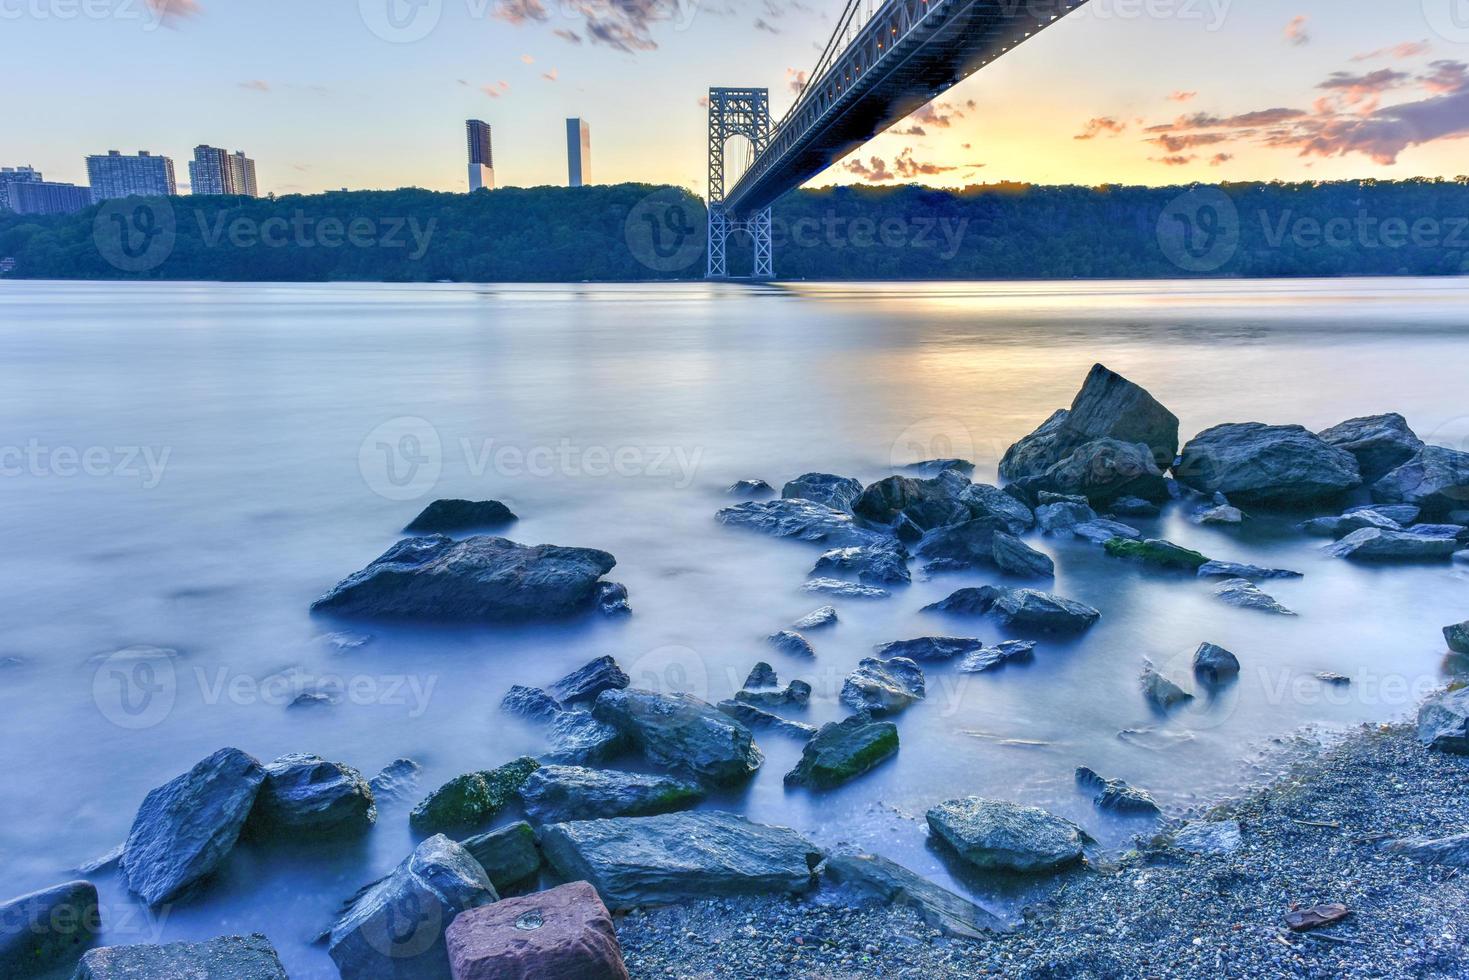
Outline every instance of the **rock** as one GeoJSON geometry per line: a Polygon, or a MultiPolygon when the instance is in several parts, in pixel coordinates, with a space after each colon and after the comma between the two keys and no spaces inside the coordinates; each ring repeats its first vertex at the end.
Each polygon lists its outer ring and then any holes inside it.
{"type": "MultiPolygon", "coordinates": [[[[1061,493],[1042,490],[1034,495],[1038,506],[1057,503],[1070,503],[1080,505],[1088,505],[1088,500],[1085,496],[1061,493]]],[[[1013,484],[1007,487],[1007,491],[1013,491],[1017,488],[1013,484]]]]}
{"type": "Polygon", "coordinates": [[[967,476],[973,473],[975,466],[973,462],[959,458],[941,458],[912,463],[903,467],[903,471],[914,473],[924,477],[934,477],[946,472],[953,472],[967,476]]]}
{"type": "Polygon", "coordinates": [[[1143,695],[1152,705],[1163,711],[1167,711],[1180,704],[1193,700],[1193,695],[1186,692],[1175,683],[1159,673],[1151,662],[1145,659],[1140,679],[1143,695]]]}
{"type": "Polygon", "coordinates": [[[1097,439],[1108,438],[1127,443],[1144,443],[1151,449],[1157,466],[1165,469],[1176,456],[1178,445],[1178,419],[1145,390],[1097,363],[1092,368],[1068,410],[1058,411],[1033,432],[1009,448],[1000,463],[999,471],[1003,480],[1014,481],[1042,473],[1083,444],[1097,439]]]}
{"type": "Polygon", "coordinates": [[[540,765],[535,759],[522,757],[495,769],[466,773],[452,779],[423,799],[410,813],[410,824],[416,832],[432,834],[443,830],[466,828],[487,822],[514,799],[522,784],[540,765]]]}
{"type": "Polygon", "coordinates": [[[891,595],[886,589],[828,578],[815,578],[807,581],[802,587],[803,591],[835,596],[840,598],[871,599],[887,598],[891,595]]]}
{"type": "Polygon", "coordinates": [[[370,830],[377,817],[377,809],[370,785],[357,770],[339,763],[328,762],[315,755],[290,754],[276,759],[264,767],[265,778],[258,791],[250,817],[251,829],[269,836],[299,839],[302,835],[323,834],[360,834],[370,830]]]}
{"type": "Polygon", "coordinates": [[[463,847],[441,834],[425,839],[392,873],[363,890],[329,931],[328,950],[343,980],[440,980],[450,974],[443,934],[457,914],[498,901],[498,897],[484,870],[463,847]]]}
{"type": "Polygon", "coordinates": [[[1324,683],[1339,686],[1345,686],[1350,685],[1351,679],[1347,676],[1332,672],[1317,672],[1314,676],[1324,683]]]}
{"type": "Polygon", "coordinates": [[[775,893],[800,894],[813,885],[812,871],[821,858],[820,850],[790,829],[755,824],[736,814],[718,811],[696,811],[645,817],[628,817],[552,824],[543,830],[542,845],[548,860],[565,879],[590,881],[608,907],[614,911],[645,905],[705,899],[718,896],[775,893]]]}
{"type": "Polygon", "coordinates": [[[1133,787],[1120,779],[1105,779],[1088,767],[1078,767],[1075,771],[1075,777],[1078,784],[1094,794],[1093,801],[1099,808],[1123,813],[1156,815],[1162,812],[1153,798],[1146,791],[1133,787]]]}
{"type": "Polygon", "coordinates": [[[495,500],[474,501],[458,499],[440,499],[431,503],[403,530],[407,533],[444,533],[497,526],[516,521],[517,517],[505,504],[495,500]]]}
{"type": "Polygon", "coordinates": [[[612,616],[626,615],[631,613],[628,590],[624,584],[612,582],[602,582],[597,585],[596,607],[603,615],[612,616]]]}
{"type": "Polygon", "coordinates": [[[968,939],[986,939],[990,934],[1010,931],[999,918],[973,903],[880,856],[865,854],[830,855],[821,867],[823,887],[831,889],[834,900],[846,905],[903,906],[915,910],[925,923],[947,935],[968,939]]]}
{"type": "Polygon", "coordinates": [[[611,656],[604,656],[596,659],[569,674],[553,684],[550,691],[564,704],[594,701],[604,690],[623,689],[629,686],[630,680],[628,676],[611,656]]]}
{"type": "Polygon", "coordinates": [[[855,575],[860,581],[871,584],[893,583],[906,584],[912,580],[907,566],[908,556],[900,543],[894,541],[873,545],[832,549],[820,556],[811,571],[810,575],[832,577],[844,575],[855,575]]]}
{"type": "Polygon", "coordinates": [[[1041,473],[1018,480],[1015,484],[1024,494],[1037,494],[1043,490],[1065,495],[1081,497],[1093,505],[1104,505],[1120,497],[1139,497],[1151,500],[1167,500],[1169,495],[1162,473],[1148,445],[1103,438],[1081,444],[1041,473]]]}
{"type": "Polygon", "coordinates": [[[1074,536],[1099,544],[1103,544],[1115,537],[1131,540],[1142,540],[1143,533],[1127,524],[1105,519],[1098,519],[1074,525],[1071,529],[1074,536]]]}
{"type": "Polygon", "coordinates": [[[1407,534],[1437,539],[1444,539],[1453,541],[1457,544],[1469,544],[1469,527],[1455,524],[1418,524],[1404,530],[1407,534]]]}
{"type": "Polygon", "coordinates": [[[1424,864],[1461,868],[1469,867],[1469,833],[1462,833],[1440,838],[1413,837],[1385,841],[1381,846],[1385,852],[1399,855],[1424,864]]]}
{"type": "Polygon", "coordinates": [[[732,526],[749,528],[775,537],[822,543],[829,547],[863,545],[887,540],[885,536],[858,526],[851,514],[806,499],[783,499],[767,501],[751,501],[722,509],[715,516],[720,522],[732,526]]]}
{"type": "Polygon", "coordinates": [[[882,658],[902,657],[915,661],[943,661],[981,649],[983,645],[977,638],[934,636],[927,636],[906,640],[889,642],[874,647],[875,654],[882,658]]]}
{"type": "Polygon", "coordinates": [[[968,506],[958,498],[964,487],[941,475],[932,479],[923,480],[900,476],[888,477],[867,487],[852,506],[856,515],[881,524],[890,524],[904,516],[920,529],[926,531],[939,527],[963,522],[971,516],[968,506]]]}
{"type": "Polygon", "coordinates": [[[925,682],[922,670],[916,662],[906,658],[898,657],[886,661],[864,657],[844,681],[840,697],[842,702],[859,711],[865,710],[878,715],[900,712],[913,703],[925,697],[925,682]]]}
{"type": "Polygon", "coordinates": [[[496,892],[501,894],[533,877],[542,866],[542,858],[531,826],[524,821],[518,821],[493,832],[477,835],[460,842],[460,846],[482,867],[496,892]]]}
{"type": "Polygon", "coordinates": [[[1325,548],[1326,553],[1335,557],[1374,561],[1408,561],[1441,560],[1450,558],[1458,546],[1455,539],[1425,536],[1398,531],[1386,531],[1372,526],[1352,532],[1334,544],[1325,548]]]}
{"type": "Polygon", "coordinates": [[[110,870],[120,864],[125,850],[125,843],[118,845],[106,852],[96,857],[80,863],[73,869],[77,874],[89,875],[106,870],[110,870]]]}
{"type": "Polygon", "coordinates": [[[1056,533],[1070,531],[1079,525],[1095,522],[1099,517],[1088,504],[1071,501],[1057,501],[1039,505],[1035,511],[1038,528],[1045,533],[1056,533]]]}
{"type": "Polygon", "coordinates": [[[1444,627],[1442,631],[1448,647],[1454,652],[1464,654],[1469,654],[1469,621],[1444,627]]]}
{"type": "Polygon", "coordinates": [[[1115,537],[1104,542],[1104,548],[1110,556],[1143,562],[1161,567],[1194,571],[1210,561],[1206,556],[1163,539],[1149,539],[1138,541],[1115,537]]]}
{"type": "Polygon", "coordinates": [[[774,488],[768,483],[761,479],[740,479],[726,489],[726,493],[733,496],[752,498],[768,496],[774,494],[774,488]]]}
{"type": "Polygon", "coordinates": [[[998,523],[1001,528],[1013,534],[1021,534],[1035,526],[1035,517],[1030,507],[1013,495],[1000,488],[987,484],[970,484],[960,491],[959,498],[975,519],[989,518],[998,523]]]}
{"type": "Polygon", "coordinates": [[[595,719],[589,711],[563,711],[556,716],[547,732],[548,749],[544,756],[548,761],[565,764],[588,765],[604,762],[621,752],[627,742],[618,728],[595,719]]]}
{"type": "Polygon", "coordinates": [[[789,705],[803,707],[810,701],[811,685],[803,680],[792,680],[783,691],[755,691],[743,690],[736,692],[735,699],[741,703],[769,707],[776,707],[789,705]]]}
{"type": "Polygon", "coordinates": [[[1151,751],[1158,752],[1171,750],[1194,741],[1196,737],[1192,731],[1171,731],[1149,726],[1147,727],[1123,729],[1116,734],[1119,739],[1129,744],[1151,751]]]}
{"type": "Polygon", "coordinates": [[[899,744],[897,727],[890,722],[875,721],[865,714],[857,714],[840,721],[824,725],[806,745],[799,763],[783,777],[785,784],[803,786],[815,789],[826,789],[841,785],[863,774],[897,753],[899,744]]]}
{"type": "Polygon", "coordinates": [[[1469,564],[1469,548],[1461,551],[1456,551],[1452,556],[1452,560],[1457,563],[1464,564],[1469,564]]]}
{"type": "Polygon", "coordinates": [[[416,762],[407,758],[396,760],[385,767],[369,781],[369,786],[376,802],[405,799],[416,795],[421,773],[421,766],[416,762]]]}
{"type": "Polygon", "coordinates": [[[987,671],[1013,661],[1017,662],[1032,659],[1036,645],[1035,641],[1006,640],[996,645],[969,653],[957,668],[962,672],[974,673],[987,671]]]}
{"type": "Polygon", "coordinates": [[[1329,444],[1348,452],[1356,459],[1363,481],[1371,483],[1407,461],[1423,448],[1424,444],[1413,432],[1402,415],[1394,413],[1350,419],[1318,433],[1319,437],[1329,444]]]}
{"type": "Polygon", "coordinates": [[[690,694],[664,694],[635,690],[611,690],[601,693],[593,708],[594,717],[618,729],[654,766],[687,773],[714,785],[727,785],[747,780],[760,766],[764,760],[747,727],[690,694]]]}
{"type": "Polygon", "coordinates": [[[1119,516],[1146,517],[1157,517],[1161,512],[1161,508],[1158,503],[1137,497],[1121,497],[1111,503],[1110,508],[1113,514],[1119,516]]]}
{"type": "Polygon", "coordinates": [[[184,774],[151,791],[138,809],[121,859],[130,889],[152,907],[177,898],[216,870],[235,845],[266,775],[259,761],[235,748],[219,749],[184,774]]]}
{"type": "Polygon", "coordinates": [[[1346,517],[1369,511],[1381,518],[1394,522],[1400,526],[1404,527],[1417,521],[1421,513],[1421,508],[1411,504],[1366,504],[1351,507],[1344,511],[1342,516],[1346,517]]]}
{"type": "Polygon", "coordinates": [[[811,501],[829,508],[850,513],[863,488],[859,481],[830,474],[807,473],[785,484],[782,490],[782,498],[811,501]]]}
{"type": "Polygon", "coordinates": [[[340,695],[334,692],[314,690],[300,692],[289,704],[290,709],[322,706],[327,707],[340,703],[340,695]]]}
{"type": "Polygon", "coordinates": [[[773,688],[778,686],[778,675],[772,666],[765,662],[758,662],[747,677],[743,685],[745,689],[773,688]]]}
{"type": "Polygon", "coordinates": [[[1362,484],[1355,458],[1350,453],[1328,444],[1298,425],[1269,426],[1258,423],[1230,423],[1209,428],[1193,438],[1184,448],[1174,471],[1180,481],[1203,493],[1223,492],[1238,503],[1267,506],[1303,504],[1334,497],[1362,484]]]}
{"type": "Polygon", "coordinates": [[[980,517],[956,524],[936,529],[925,535],[915,548],[915,553],[929,563],[928,568],[933,569],[935,563],[943,562],[947,568],[965,568],[977,565],[994,565],[994,534],[1003,533],[1009,525],[1003,520],[995,517],[980,517]]]}
{"type": "Polygon", "coordinates": [[[1238,850],[1242,843],[1241,828],[1237,820],[1210,821],[1197,820],[1187,822],[1172,835],[1171,842],[1174,847],[1192,854],[1214,856],[1230,854],[1238,850]]]}
{"type": "Polygon", "coordinates": [[[454,980],[629,980],[610,915],[590,883],[577,881],[541,892],[508,899],[464,912],[451,923],[446,934],[448,958],[454,980]]]}
{"type": "Polygon", "coordinates": [[[550,765],[542,767],[527,778],[519,792],[528,817],[539,824],[606,817],[650,815],[688,808],[703,799],[704,791],[698,784],[670,777],[618,771],[592,769],[575,766],[550,765]]]}
{"type": "Polygon", "coordinates": [[[1273,569],[1249,564],[1211,560],[1198,567],[1197,576],[1201,578],[1243,578],[1249,580],[1261,580],[1302,577],[1302,573],[1284,569],[1273,569]]]}
{"type": "Polygon", "coordinates": [[[502,710],[531,720],[548,721],[553,719],[564,710],[560,702],[543,690],[520,685],[513,685],[502,700],[500,706],[502,710]]]}
{"type": "Polygon", "coordinates": [[[1218,584],[1212,592],[1215,597],[1233,606],[1281,615],[1294,616],[1294,612],[1247,580],[1243,579],[1227,579],[1218,584]]]}
{"type": "Polygon", "coordinates": [[[354,616],[459,621],[518,621],[561,617],[589,608],[598,597],[599,578],[617,564],[608,552],[548,545],[524,546],[500,537],[478,536],[457,541],[439,534],[402,540],[368,566],[348,577],[311,605],[313,610],[354,616]]]}
{"type": "Polygon", "coordinates": [[[809,613],[792,623],[792,628],[798,631],[807,631],[833,625],[839,621],[836,609],[829,605],[825,605],[809,613]]]}
{"type": "Polygon", "coordinates": [[[966,614],[988,613],[1003,625],[1013,628],[1048,633],[1074,633],[1086,630],[1100,618],[1100,612],[1082,603],[1056,595],[1032,589],[1008,589],[989,586],[962,588],[939,602],[925,606],[924,610],[966,614]]]}
{"type": "Polygon", "coordinates": [[[1054,561],[1048,556],[1030,547],[1016,537],[1004,532],[996,532],[993,536],[993,561],[996,567],[1003,571],[1014,575],[1026,577],[1055,577],[1054,561]]]}
{"type": "Polygon", "coordinates": [[[929,827],[964,859],[979,869],[1031,873],[1051,871],[1079,862],[1083,856],[1083,843],[1089,839],[1081,829],[1071,822],[1038,808],[971,796],[944,802],[929,810],[926,816],[929,827]]]}
{"type": "Polygon", "coordinates": [[[101,929],[97,888],[88,881],[76,880],[13,898],[0,904],[0,976],[20,978],[36,975],[71,962],[90,944],[101,929]]]}
{"type": "Polygon", "coordinates": [[[752,729],[771,729],[803,741],[815,735],[817,730],[814,726],[786,719],[744,700],[731,699],[718,702],[716,706],[719,710],[752,729]]]}
{"type": "Polygon", "coordinates": [[[1228,505],[1219,505],[1196,513],[1192,518],[1195,523],[1203,525],[1237,525],[1243,523],[1245,516],[1241,509],[1228,505]]]}
{"type": "Polygon", "coordinates": [[[1240,664],[1236,656],[1228,650],[1214,644],[1205,642],[1200,644],[1193,657],[1193,667],[1195,674],[1205,679],[1208,683],[1217,685],[1239,674],[1240,664]]]}
{"type": "Polygon", "coordinates": [[[1286,926],[1293,931],[1306,931],[1332,924],[1345,918],[1350,913],[1346,906],[1338,903],[1329,903],[1289,912],[1285,917],[1286,926]]]}
{"type": "Polygon", "coordinates": [[[1308,520],[1299,525],[1302,531],[1311,535],[1336,539],[1363,528],[1374,527],[1385,530],[1400,531],[1404,528],[1398,521],[1376,509],[1364,507],[1355,508],[1335,517],[1319,517],[1308,520]]]}
{"type": "Polygon", "coordinates": [[[203,942],[178,942],[161,945],[148,944],[102,947],[89,950],[82,957],[71,980],[287,980],[287,974],[274,948],[265,936],[257,933],[249,936],[226,936],[203,942]]]}
{"type": "Polygon", "coordinates": [[[1422,743],[1430,748],[1462,755],[1469,754],[1469,688],[1462,688],[1425,701],[1418,711],[1417,720],[1417,736],[1422,743]]]}

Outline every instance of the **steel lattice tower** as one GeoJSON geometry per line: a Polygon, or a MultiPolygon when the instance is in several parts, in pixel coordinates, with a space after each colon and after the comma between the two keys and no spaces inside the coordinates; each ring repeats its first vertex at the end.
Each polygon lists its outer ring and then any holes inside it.
{"type": "Polygon", "coordinates": [[[751,236],[754,248],[752,278],[767,279],[773,277],[771,235],[771,210],[769,206],[745,216],[729,214],[724,207],[725,183],[725,146],[731,136],[743,136],[749,141],[751,160],[757,159],[767,148],[771,127],[768,88],[711,88],[709,92],[709,126],[707,279],[728,278],[726,248],[729,235],[743,231],[751,236]]]}

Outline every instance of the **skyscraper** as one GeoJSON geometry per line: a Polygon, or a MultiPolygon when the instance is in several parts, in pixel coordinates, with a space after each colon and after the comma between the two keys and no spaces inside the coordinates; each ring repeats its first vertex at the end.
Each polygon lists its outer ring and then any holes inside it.
{"type": "Polygon", "coordinates": [[[9,208],[16,211],[9,189],[11,185],[21,183],[36,183],[42,181],[42,174],[29,166],[15,168],[9,167],[0,168],[0,209],[9,208]]]}
{"type": "Polygon", "coordinates": [[[256,171],[255,161],[245,156],[242,150],[228,156],[233,186],[233,193],[254,198],[259,196],[256,171]]]}
{"type": "Polygon", "coordinates": [[[591,182],[590,137],[589,125],[585,120],[578,118],[568,118],[566,122],[568,161],[568,187],[578,187],[591,182]]]}
{"type": "Polygon", "coordinates": [[[240,151],[232,154],[221,148],[201,145],[194,149],[194,158],[189,165],[192,193],[196,195],[239,195],[253,197],[259,197],[255,171],[255,162],[240,151]]]}
{"type": "Polygon", "coordinates": [[[67,183],[39,181],[15,182],[10,188],[9,200],[11,208],[19,214],[69,214],[85,209],[93,203],[90,188],[67,183]]]}
{"type": "Polygon", "coordinates": [[[468,120],[466,124],[468,152],[468,172],[469,190],[494,189],[494,177],[490,126],[481,120],[468,120]]]}
{"type": "Polygon", "coordinates": [[[105,155],[93,155],[85,158],[94,202],[133,196],[171,196],[177,193],[173,161],[169,157],[151,155],[148,151],[141,151],[136,155],[122,155],[118,150],[111,150],[105,155]]]}

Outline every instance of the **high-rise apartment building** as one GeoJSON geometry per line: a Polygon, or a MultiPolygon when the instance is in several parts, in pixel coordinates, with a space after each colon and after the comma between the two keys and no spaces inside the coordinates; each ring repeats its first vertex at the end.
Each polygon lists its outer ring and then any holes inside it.
{"type": "Polygon", "coordinates": [[[466,124],[468,155],[468,182],[470,191],[494,188],[494,176],[490,126],[481,120],[467,120],[466,124]]]}
{"type": "Polygon", "coordinates": [[[29,166],[23,167],[0,167],[0,209],[9,208],[13,210],[8,189],[11,185],[19,183],[34,183],[42,181],[42,174],[29,166]]]}
{"type": "Polygon", "coordinates": [[[192,193],[198,195],[239,195],[253,197],[259,197],[256,177],[255,162],[239,151],[232,154],[221,148],[201,145],[194,149],[194,158],[189,165],[192,193]]]}
{"type": "Polygon", "coordinates": [[[259,197],[255,160],[245,156],[244,151],[237,151],[230,156],[231,166],[231,172],[235,182],[235,193],[251,197],[259,197]]]}
{"type": "Polygon", "coordinates": [[[11,209],[18,213],[35,215],[68,214],[83,210],[92,204],[92,193],[89,187],[66,183],[39,181],[16,182],[10,186],[9,200],[11,209]]]}
{"type": "Polygon", "coordinates": [[[566,122],[568,165],[568,186],[578,187],[591,182],[591,167],[590,130],[587,122],[579,118],[568,118],[566,122]]]}
{"type": "Polygon", "coordinates": [[[177,193],[173,160],[164,156],[155,156],[146,151],[141,151],[136,155],[124,155],[114,149],[103,155],[93,155],[86,158],[87,168],[93,199],[99,201],[132,196],[171,196],[177,193]]]}

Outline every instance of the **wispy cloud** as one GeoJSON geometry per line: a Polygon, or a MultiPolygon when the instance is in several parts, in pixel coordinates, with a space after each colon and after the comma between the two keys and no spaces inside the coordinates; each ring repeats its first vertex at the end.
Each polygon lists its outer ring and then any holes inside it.
{"type": "Polygon", "coordinates": [[[1407,59],[1424,55],[1431,51],[1431,45],[1427,40],[1413,42],[1407,42],[1355,55],[1352,60],[1358,62],[1390,57],[1401,59],[1407,59]]]}
{"type": "Polygon", "coordinates": [[[549,71],[542,73],[542,78],[549,81],[554,82],[558,80],[559,74],[557,68],[552,67],[549,71]]]}
{"type": "Polygon", "coordinates": [[[146,0],[147,5],[156,17],[166,26],[175,26],[177,21],[197,16],[203,12],[203,6],[196,0],[146,0]]]}
{"type": "Polygon", "coordinates": [[[267,81],[260,79],[253,79],[238,83],[238,87],[243,89],[260,93],[270,93],[271,87],[267,81]]]}
{"type": "Polygon", "coordinates": [[[1081,133],[1074,135],[1073,140],[1092,140],[1106,132],[1115,136],[1120,134],[1126,130],[1128,124],[1113,117],[1107,116],[1105,117],[1095,117],[1087,121],[1081,133]]]}
{"type": "Polygon", "coordinates": [[[1199,94],[1195,91],[1175,91],[1168,96],[1168,100],[1182,103],[1192,101],[1199,94]]]}
{"type": "Polygon", "coordinates": [[[885,161],[880,157],[874,155],[865,163],[860,159],[846,161],[843,166],[851,173],[870,183],[878,183],[890,181],[895,179],[894,174],[888,170],[885,161]]]}
{"type": "Polygon", "coordinates": [[[808,72],[805,70],[800,70],[793,68],[788,68],[784,71],[788,90],[794,95],[798,95],[805,89],[808,79],[808,72]]]}
{"type": "Polygon", "coordinates": [[[1311,38],[1307,30],[1307,26],[1309,19],[1306,15],[1297,15],[1290,20],[1284,30],[1284,36],[1287,42],[1296,46],[1303,46],[1309,43],[1311,38]]]}

